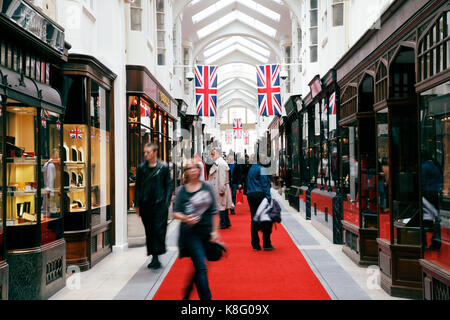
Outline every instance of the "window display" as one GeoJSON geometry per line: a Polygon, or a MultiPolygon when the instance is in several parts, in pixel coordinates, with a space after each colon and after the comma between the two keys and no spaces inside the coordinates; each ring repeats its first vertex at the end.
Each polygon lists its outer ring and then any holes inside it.
{"type": "Polygon", "coordinates": [[[109,206],[111,202],[110,184],[110,129],[109,118],[107,115],[106,108],[109,104],[109,95],[106,94],[106,90],[98,85],[97,83],[91,80],[91,92],[90,107],[91,125],[90,129],[91,147],[91,188],[90,193],[91,209],[91,220],[92,226],[100,225],[111,219],[109,206]]]}
{"type": "Polygon", "coordinates": [[[358,170],[357,147],[357,142],[358,136],[357,131],[357,127],[354,125],[352,126],[343,127],[341,141],[341,153],[342,181],[343,193],[349,195],[351,200],[353,201],[357,200],[358,180],[358,170]]]}
{"type": "Polygon", "coordinates": [[[5,159],[7,164],[6,173],[6,183],[7,189],[6,226],[13,226],[32,225],[37,223],[37,181],[36,173],[37,169],[36,140],[35,131],[36,133],[37,109],[33,107],[7,107],[6,118],[6,155],[5,159]]]}
{"type": "Polygon", "coordinates": [[[425,250],[425,258],[444,265],[448,268],[450,264],[449,232],[450,226],[450,110],[449,106],[450,100],[450,84],[446,83],[424,92],[420,96],[420,114],[421,146],[421,168],[422,222],[423,229],[422,244],[425,250]]]}
{"type": "Polygon", "coordinates": [[[60,155],[61,137],[61,121],[59,115],[55,113],[42,109],[41,114],[40,148],[41,158],[41,167],[40,171],[41,177],[41,226],[41,244],[45,244],[63,237],[63,233],[61,199],[61,172],[62,164],[60,155]]]}

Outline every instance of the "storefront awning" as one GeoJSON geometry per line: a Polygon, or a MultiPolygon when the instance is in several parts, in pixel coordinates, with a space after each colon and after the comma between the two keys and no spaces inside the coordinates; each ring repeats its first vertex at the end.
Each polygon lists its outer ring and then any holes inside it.
{"type": "Polygon", "coordinates": [[[9,98],[34,107],[40,107],[59,113],[64,113],[65,109],[62,104],[61,96],[58,91],[47,85],[42,83],[38,83],[28,77],[6,68],[0,67],[1,84],[0,85],[0,94],[5,95],[9,98]]]}
{"type": "Polygon", "coordinates": [[[2,75],[2,83],[5,87],[5,94],[8,98],[19,101],[22,103],[38,107],[40,104],[40,100],[38,94],[38,89],[35,81],[9,69],[0,67],[0,71],[2,75]]]}
{"type": "Polygon", "coordinates": [[[65,108],[66,107],[62,105],[62,101],[60,93],[55,89],[45,84],[39,83],[37,83],[38,89],[38,93],[41,99],[41,107],[47,109],[47,110],[56,112],[62,114],[64,114],[65,108]]]}

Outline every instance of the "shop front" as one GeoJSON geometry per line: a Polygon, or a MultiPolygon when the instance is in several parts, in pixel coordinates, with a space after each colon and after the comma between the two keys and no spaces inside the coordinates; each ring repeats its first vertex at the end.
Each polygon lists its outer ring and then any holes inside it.
{"type": "Polygon", "coordinates": [[[64,121],[62,157],[63,163],[64,209],[65,217],[64,234],[67,245],[67,266],[78,266],[83,271],[90,268],[111,252],[114,241],[114,178],[114,124],[113,85],[116,75],[94,57],[80,54],[70,54],[68,61],[62,68],[64,101],[67,107],[64,121]]]}
{"type": "Polygon", "coordinates": [[[298,111],[302,106],[302,100],[300,95],[294,95],[289,98],[285,104],[286,116],[284,123],[285,124],[286,140],[286,148],[287,158],[286,169],[288,182],[289,184],[288,199],[290,206],[294,208],[298,211],[300,211],[299,199],[301,190],[300,188],[301,184],[300,169],[300,129],[301,127],[298,115],[298,111]]]}
{"type": "Polygon", "coordinates": [[[340,239],[342,231],[340,219],[334,220],[342,215],[339,204],[339,161],[338,157],[339,151],[339,139],[337,121],[339,102],[338,96],[339,92],[336,82],[336,72],[332,68],[322,79],[318,76],[314,77],[309,84],[311,90],[304,100],[304,108],[298,113],[301,121],[300,167],[302,191],[305,196],[300,198],[304,205],[306,218],[311,220],[318,230],[335,243],[341,243],[340,239]]]}
{"type": "Polygon", "coordinates": [[[423,258],[419,260],[422,270],[423,278],[423,298],[427,300],[450,300],[450,153],[450,59],[447,50],[447,56],[443,55],[444,51],[449,46],[450,6],[446,5],[435,14],[421,29],[418,40],[417,63],[417,79],[416,90],[419,96],[419,111],[420,161],[420,175],[422,231],[421,242],[423,250],[423,258]]]}
{"type": "Polygon", "coordinates": [[[272,184],[274,188],[281,192],[281,185],[282,187],[281,178],[281,172],[280,168],[281,168],[280,156],[281,137],[279,127],[280,129],[280,121],[281,117],[276,115],[273,119],[268,128],[269,132],[269,135],[271,150],[270,154],[271,158],[274,162],[272,165],[273,169],[273,175],[271,176],[272,184]]]}
{"type": "Polygon", "coordinates": [[[345,252],[359,264],[379,264],[382,289],[394,296],[432,299],[438,297],[448,297],[448,256],[445,252],[448,247],[448,227],[445,222],[446,216],[445,184],[446,128],[447,103],[449,91],[447,86],[449,57],[447,51],[449,36],[449,6],[442,1],[412,2],[407,5],[399,1],[394,3],[381,15],[382,29],[368,31],[346,55],[337,64],[339,84],[342,88],[341,125],[343,142],[341,157],[341,170],[344,188],[348,194],[344,206],[345,252]]]}
{"type": "Polygon", "coordinates": [[[177,177],[177,168],[176,151],[177,141],[175,140],[176,118],[178,110],[178,104],[159,83],[149,71],[143,66],[126,65],[127,79],[127,142],[128,186],[128,233],[129,245],[134,246],[138,244],[143,246],[145,238],[144,232],[140,218],[136,215],[135,204],[135,192],[136,172],[138,165],[144,161],[144,147],[146,143],[156,143],[159,147],[159,151],[158,158],[165,162],[169,165],[175,188],[177,177]]]}
{"type": "Polygon", "coordinates": [[[0,174],[2,187],[0,197],[0,299],[22,300],[46,299],[65,286],[66,251],[63,230],[63,200],[61,147],[65,109],[59,92],[55,88],[59,78],[59,68],[67,59],[67,49],[64,42],[64,30],[26,1],[3,1],[0,6],[0,91],[1,100],[0,113],[0,174]],[[34,23],[23,25],[21,18],[25,13],[34,23]]]}

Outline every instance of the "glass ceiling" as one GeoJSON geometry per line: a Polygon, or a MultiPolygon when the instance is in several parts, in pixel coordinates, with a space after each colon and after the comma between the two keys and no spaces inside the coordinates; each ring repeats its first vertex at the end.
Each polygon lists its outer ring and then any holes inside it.
{"type": "Polygon", "coordinates": [[[280,14],[277,13],[259,4],[252,0],[221,0],[192,16],[192,20],[194,24],[199,22],[217,12],[229,5],[235,3],[239,3],[262,14],[267,17],[277,22],[280,20],[280,14]]]}
{"type": "Polygon", "coordinates": [[[268,61],[268,57],[265,57],[257,53],[238,43],[232,45],[227,47],[221,51],[214,55],[210,57],[205,59],[206,64],[211,64],[224,57],[236,50],[241,52],[255,59],[261,63],[267,63],[268,61]]]}
{"type": "Polygon", "coordinates": [[[201,39],[227,25],[237,20],[242,22],[255,29],[264,33],[273,38],[276,36],[277,30],[271,27],[248,15],[239,11],[233,11],[214,22],[198,30],[197,34],[200,40],[201,39]]]}
{"type": "Polygon", "coordinates": [[[270,52],[265,44],[261,43],[261,45],[255,43],[241,36],[233,36],[226,39],[221,39],[216,41],[206,48],[204,52],[205,58],[208,58],[230,46],[238,44],[244,47],[253,51],[257,54],[266,57],[270,57],[270,52]]]}

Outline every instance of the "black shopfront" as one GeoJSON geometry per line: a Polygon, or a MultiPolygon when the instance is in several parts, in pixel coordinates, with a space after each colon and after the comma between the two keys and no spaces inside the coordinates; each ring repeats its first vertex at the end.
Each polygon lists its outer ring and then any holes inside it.
{"type": "Polygon", "coordinates": [[[65,285],[66,253],[64,235],[62,164],[61,160],[63,123],[65,109],[60,93],[61,66],[67,59],[67,49],[64,39],[64,30],[27,1],[1,1],[0,6],[0,139],[0,177],[2,186],[0,196],[0,299],[46,299],[65,285]]]}

